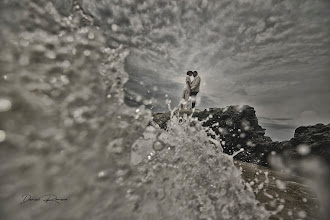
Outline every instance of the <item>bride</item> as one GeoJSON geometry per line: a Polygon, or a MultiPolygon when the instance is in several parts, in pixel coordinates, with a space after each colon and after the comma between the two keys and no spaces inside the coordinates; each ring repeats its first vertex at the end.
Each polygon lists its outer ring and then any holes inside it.
{"type": "Polygon", "coordinates": [[[191,88],[191,82],[190,78],[193,74],[193,72],[192,71],[188,71],[187,74],[186,79],[186,83],[184,89],[182,98],[180,107],[182,108],[180,109],[190,109],[189,100],[191,88]]]}

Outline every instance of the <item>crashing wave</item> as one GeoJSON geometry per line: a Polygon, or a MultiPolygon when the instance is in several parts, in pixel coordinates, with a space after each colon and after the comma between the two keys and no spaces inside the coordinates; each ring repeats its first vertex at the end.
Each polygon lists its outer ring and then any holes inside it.
{"type": "Polygon", "coordinates": [[[124,69],[124,61],[130,51],[123,46],[113,49],[108,48],[102,32],[93,23],[93,19],[82,11],[79,4],[75,4],[71,15],[67,17],[60,16],[51,3],[42,0],[20,1],[17,5],[5,1],[1,10],[14,9],[18,16],[16,21],[11,21],[9,13],[3,13],[3,33],[0,38],[5,42],[1,51],[1,66],[2,74],[0,92],[2,103],[11,103],[0,113],[3,138],[0,150],[1,169],[0,180],[2,215],[4,219],[189,219],[267,219],[269,214],[255,199],[252,191],[246,188],[239,171],[234,165],[231,157],[222,153],[221,147],[212,142],[198,122],[191,123],[193,119],[188,118],[183,122],[174,117],[166,132],[154,126],[147,126],[152,115],[142,107],[135,109],[127,107],[124,102],[123,84],[129,79],[124,69]],[[69,200],[58,203],[31,201],[21,204],[23,194],[29,194],[35,198],[49,194],[69,200]]]}

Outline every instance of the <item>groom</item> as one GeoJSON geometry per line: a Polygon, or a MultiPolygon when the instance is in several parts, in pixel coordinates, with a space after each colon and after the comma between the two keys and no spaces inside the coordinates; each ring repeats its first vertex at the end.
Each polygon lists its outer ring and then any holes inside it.
{"type": "Polygon", "coordinates": [[[200,78],[197,71],[194,71],[193,73],[194,79],[191,84],[191,90],[190,95],[192,99],[192,108],[195,108],[196,101],[196,97],[199,91],[201,79],[200,78]]]}

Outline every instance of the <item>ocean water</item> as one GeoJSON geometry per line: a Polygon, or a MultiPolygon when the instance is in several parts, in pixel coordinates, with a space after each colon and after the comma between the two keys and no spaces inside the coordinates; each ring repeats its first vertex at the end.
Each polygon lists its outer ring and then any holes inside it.
{"type": "MultiPolygon", "coordinates": [[[[148,46],[150,52],[161,53],[164,48],[157,48],[157,42],[149,42],[138,36],[140,30],[138,20],[132,31],[121,25],[112,23],[110,30],[103,30],[95,8],[113,3],[113,13],[120,13],[117,18],[125,24],[125,13],[136,1],[103,1],[98,5],[89,1],[69,2],[39,0],[1,1],[1,13],[0,90],[0,215],[1,219],[169,219],[268,219],[270,214],[256,199],[250,187],[243,181],[240,171],[234,166],[233,158],[223,153],[219,143],[208,137],[200,122],[188,117],[181,119],[173,117],[166,131],[150,123],[152,113],[142,105],[134,108],[126,105],[124,101],[124,85],[129,79],[125,67],[126,59],[132,51],[130,44],[131,40],[148,46]],[[114,37],[108,31],[116,33],[120,28],[126,28],[124,34],[114,37]],[[44,201],[48,194],[64,201],[44,201]],[[27,194],[37,201],[23,201],[27,194]]],[[[145,10],[154,5],[163,4],[162,1],[146,1],[138,7],[145,10]]],[[[172,17],[168,14],[168,23],[172,17]]]]}

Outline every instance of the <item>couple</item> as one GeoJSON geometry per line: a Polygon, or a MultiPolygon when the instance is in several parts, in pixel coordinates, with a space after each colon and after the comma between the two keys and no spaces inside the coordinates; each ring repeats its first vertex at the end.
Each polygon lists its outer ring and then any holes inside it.
{"type": "Polygon", "coordinates": [[[197,71],[191,72],[193,71],[188,71],[187,73],[186,80],[186,84],[184,90],[182,99],[181,104],[181,109],[193,109],[195,108],[197,92],[198,94],[201,80],[199,76],[197,71]],[[191,83],[190,77],[194,75],[194,79],[191,83]],[[190,105],[189,103],[190,99],[192,103],[190,107],[190,105]]]}

